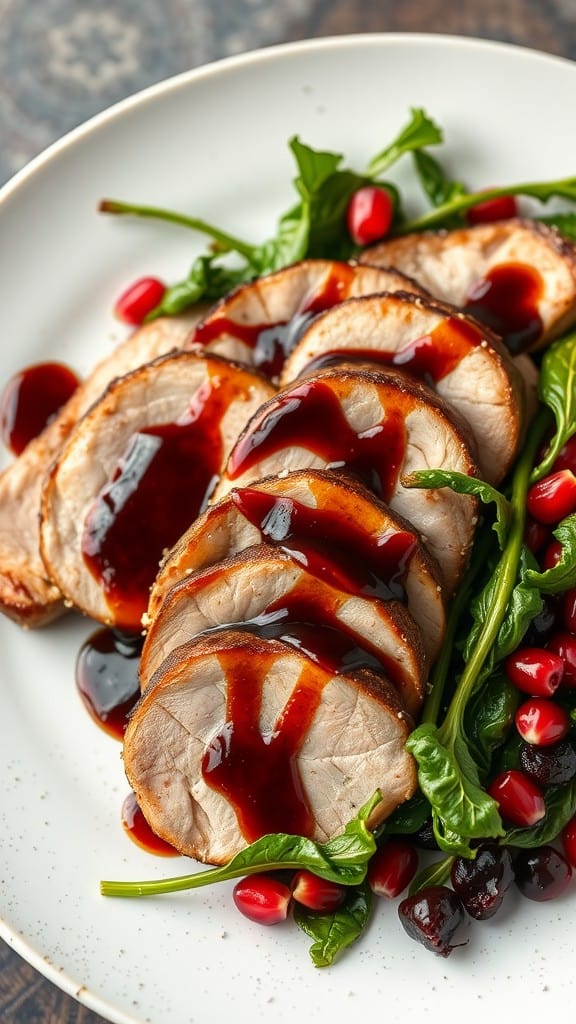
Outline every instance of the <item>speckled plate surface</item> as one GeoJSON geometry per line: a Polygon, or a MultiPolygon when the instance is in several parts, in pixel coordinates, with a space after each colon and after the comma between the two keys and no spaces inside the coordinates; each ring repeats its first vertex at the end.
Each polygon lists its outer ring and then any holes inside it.
{"type": "MultiPolygon", "coordinates": [[[[3,378],[27,363],[49,357],[62,358],[83,372],[120,336],[109,311],[116,294],[135,276],[149,272],[176,279],[184,275],[198,241],[182,231],[144,223],[113,222],[96,214],[97,200],[106,195],[186,209],[256,240],[272,230],[276,215],[288,205],[293,168],[285,141],[295,133],[316,147],[343,151],[358,168],[406,121],[408,107],[423,105],[446,128],[446,155],[456,173],[473,185],[574,175],[576,167],[572,125],[576,66],[557,59],[494,44],[437,37],[365,36],[287,46],[234,59],[171,80],[102,115],[40,157],[2,191],[0,206],[0,301],[3,329],[0,369],[3,378]]],[[[392,905],[381,906],[364,940],[330,970],[316,971],[308,960],[306,939],[294,926],[260,929],[234,912],[228,886],[144,901],[105,900],[98,894],[101,877],[133,879],[183,873],[187,862],[156,860],[129,844],[119,825],[119,808],[127,790],[118,745],[92,725],[74,692],[75,653],[91,625],[70,617],[40,633],[24,633],[8,621],[0,621],[0,915],[0,934],[43,973],[101,1015],[119,1024],[219,1024],[232,1013],[256,1021],[330,1021],[337,1024],[369,1014],[395,1021],[499,1018],[505,1004],[527,1021],[561,1011],[573,994],[574,893],[556,903],[536,905],[511,895],[500,916],[470,929],[468,945],[445,962],[405,938],[392,905]]]]}

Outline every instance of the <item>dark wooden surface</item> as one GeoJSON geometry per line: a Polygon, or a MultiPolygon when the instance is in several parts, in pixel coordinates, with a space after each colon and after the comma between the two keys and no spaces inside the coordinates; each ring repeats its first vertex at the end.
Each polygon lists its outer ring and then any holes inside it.
{"type": "MultiPolygon", "coordinates": [[[[245,3],[241,0],[167,0],[176,20],[178,46],[161,46],[150,55],[139,48],[137,34],[130,33],[132,52],[116,52],[105,32],[112,32],[124,9],[142,23],[142,35],[165,5],[153,0],[143,0],[138,8],[124,0],[98,6],[95,14],[93,4],[47,0],[42,6],[46,40],[52,40],[52,51],[46,50],[36,78],[36,94],[29,75],[21,76],[24,60],[34,44],[24,31],[26,0],[8,0],[0,27],[0,50],[5,43],[13,60],[0,56],[0,93],[11,97],[6,107],[18,115],[3,125],[0,111],[0,178],[8,176],[53,139],[108,104],[166,76],[230,53],[276,42],[354,32],[395,31],[448,33],[507,41],[576,59],[576,0],[430,0],[279,0],[245,3]],[[107,44],[117,62],[117,76],[101,73],[89,62],[88,51],[93,56],[96,42],[101,48],[104,61],[107,44]],[[61,42],[69,25],[77,50],[75,66],[63,60],[61,42]],[[65,86],[68,75],[79,83],[71,99],[65,86]],[[194,31],[201,22],[204,32],[194,31]]],[[[103,1024],[102,1020],[53,986],[0,941],[0,1024],[103,1024]]]]}

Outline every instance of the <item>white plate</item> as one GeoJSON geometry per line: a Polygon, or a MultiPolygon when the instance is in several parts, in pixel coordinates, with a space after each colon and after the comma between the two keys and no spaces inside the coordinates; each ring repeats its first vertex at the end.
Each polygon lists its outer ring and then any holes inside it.
{"type": "MultiPolygon", "coordinates": [[[[114,297],[134,276],[149,272],[176,279],[183,275],[199,242],[180,229],[99,217],[95,205],[105,195],[188,210],[256,240],[272,230],[276,216],[290,203],[293,168],[286,142],[295,133],[315,147],[339,150],[358,168],[405,123],[409,107],[422,105],[446,128],[445,154],[458,174],[473,186],[574,175],[576,168],[572,126],[576,67],[568,62],[500,45],[430,36],[363,36],[281,47],[231,60],[178,77],[116,107],[52,148],[3,190],[0,211],[0,306],[2,325],[1,377],[39,358],[60,356],[82,371],[110,348],[118,332],[109,313],[114,297]]],[[[144,901],[105,900],[98,895],[100,878],[143,878],[184,872],[186,862],[155,859],[134,848],[120,830],[119,808],[126,791],[118,745],[92,725],[76,697],[73,680],[75,653],[90,627],[71,618],[42,632],[26,634],[7,621],[0,622],[0,757],[2,784],[0,820],[0,934],[40,971],[111,1021],[129,1024],[212,1024],[246,1011],[253,1021],[327,1021],[339,1024],[368,1013],[394,1021],[499,1018],[504,998],[527,1021],[558,1012],[573,991],[573,894],[560,902],[538,905],[511,896],[499,917],[470,929],[470,944],[447,960],[434,957],[403,935],[393,906],[382,906],[363,941],[330,970],[317,971],[309,963],[305,936],[289,925],[266,930],[244,920],[231,906],[228,886],[144,901]]]]}

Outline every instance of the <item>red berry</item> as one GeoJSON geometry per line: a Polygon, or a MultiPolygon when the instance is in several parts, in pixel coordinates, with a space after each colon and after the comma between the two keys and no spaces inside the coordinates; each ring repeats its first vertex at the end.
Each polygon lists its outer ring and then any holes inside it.
{"type": "Polygon", "coordinates": [[[540,902],[553,899],[561,895],[567,887],[570,881],[572,873],[571,866],[561,854],[551,846],[545,845],[537,849],[529,849],[520,851],[515,862],[515,881],[521,893],[529,899],[540,902]]]}
{"type": "Polygon", "coordinates": [[[574,434],[565,444],[558,454],[553,466],[553,472],[567,469],[576,474],[576,434],[574,434]]]}
{"type": "Polygon", "coordinates": [[[563,547],[560,541],[556,540],[552,540],[545,549],[539,560],[542,572],[551,569],[561,560],[563,553],[563,547]]]}
{"type": "Polygon", "coordinates": [[[566,591],[562,599],[562,621],[565,628],[568,632],[576,634],[576,587],[566,591]]]}
{"type": "Polygon", "coordinates": [[[571,688],[576,687],[576,635],[566,632],[557,632],[549,640],[547,644],[547,649],[554,654],[562,659],[564,666],[562,681],[562,685],[571,688]]]}
{"type": "Polygon", "coordinates": [[[377,851],[371,859],[368,868],[367,879],[370,887],[376,895],[392,898],[397,897],[411,882],[417,871],[419,859],[415,847],[409,842],[399,839],[390,839],[377,851]]]}
{"type": "Polygon", "coordinates": [[[142,324],[146,317],[161,301],[167,288],[162,281],[153,277],[144,277],[137,280],[123,292],[117,301],[114,308],[115,315],[121,320],[127,323],[138,326],[142,324]]]}
{"type": "Polygon", "coordinates": [[[562,681],[564,670],[564,663],[561,656],[550,650],[526,647],[518,649],[506,659],[504,667],[507,676],[514,686],[531,696],[550,697],[555,693],[562,681]]]}
{"type": "Polygon", "coordinates": [[[546,808],[543,796],[539,788],[523,773],[515,769],[511,769],[496,777],[488,788],[488,793],[498,804],[502,817],[509,823],[518,827],[530,827],[542,819],[546,813],[546,808]]]}
{"type": "Polygon", "coordinates": [[[303,869],[295,874],[292,884],[292,895],[295,900],[304,906],[314,911],[329,912],[335,910],[343,903],[346,893],[345,887],[329,880],[323,879],[307,870],[303,869]]]}
{"type": "Polygon", "coordinates": [[[566,737],[570,728],[570,718],[568,712],[561,706],[553,701],[541,698],[534,698],[520,705],[516,713],[515,722],[519,733],[527,743],[543,746],[552,745],[566,737]]]}
{"type": "Polygon", "coordinates": [[[391,195],[386,189],[373,186],[364,186],[356,191],[352,196],[348,205],[346,217],[348,231],[354,243],[360,246],[365,246],[377,241],[385,236],[388,232],[392,223],[394,212],[394,205],[391,195]]]}
{"type": "Polygon", "coordinates": [[[542,524],[533,519],[529,518],[526,524],[524,535],[524,541],[531,552],[536,555],[540,552],[550,539],[550,530],[542,524]]]}
{"type": "Polygon", "coordinates": [[[572,866],[576,868],[576,816],[574,816],[567,824],[562,831],[561,836],[562,842],[566,857],[572,866]]]}
{"type": "Polygon", "coordinates": [[[236,907],[245,916],[251,920],[266,925],[273,925],[286,919],[291,899],[291,893],[289,887],[269,873],[258,873],[240,880],[235,886],[233,892],[233,897],[236,907]]]}
{"type": "Polygon", "coordinates": [[[518,216],[518,204],[515,196],[503,196],[479,202],[469,209],[466,216],[467,222],[472,225],[492,222],[512,218],[518,216]]]}
{"type": "Polygon", "coordinates": [[[539,481],[529,489],[526,502],[529,514],[540,523],[547,524],[555,524],[576,510],[576,477],[570,469],[564,469],[550,474],[539,481]]]}

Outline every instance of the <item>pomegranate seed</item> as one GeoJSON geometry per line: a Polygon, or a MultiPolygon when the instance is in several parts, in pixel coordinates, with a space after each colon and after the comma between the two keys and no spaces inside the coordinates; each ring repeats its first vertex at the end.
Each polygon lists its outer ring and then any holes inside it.
{"type": "Polygon", "coordinates": [[[370,887],[376,895],[392,898],[397,897],[410,883],[414,877],[418,868],[419,859],[417,851],[411,843],[400,839],[390,839],[373,856],[368,866],[367,879],[370,887]]]}
{"type": "Polygon", "coordinates": [[[561,656],[547,649],[525,647],[517,650],[506,659],[504,667],[507,677],[517,689],[532,696],[549,697],[554,694],[562,682],[564,671],[564,663],[561,656]]]}
{"type": "Polygon", "coordinates": [[[233,899],[238,910],[245,916],[251,920],[266,925],[274,925],[286,919],[291,899],[291,893],[289,887],[272,875],[264,873],[249,876],[239,881],[233,889],[233,899]]]}
{"type": "Polygon", "coordinates": [[[558,704],[550,700],[539,698],[534,698],[522,704],[516,712],[515,721],[519,733],[527,743],[543,746],[549,746],[565,738],[570,730],[570,718],[568,712],[558,704]]]}
{"type": "Polygon", "coordinates": [[[465,920],[465,911],[459,898],[453,890],[445,886],[431,886],[403,900],[398,907],[398,912],[402,925],[409,936],[422,944],[428,949],[444,957],[448,956],[455,947],[450,942],[459,927],[465,920]]]}
{"type": "Polygon", "coordinates": [[[540,559],[540,566],[543,572],[544,571],[551,569],[561,560],[563,552],[563,547],[560,541],[554,539],[545,549],[540,559]]]}
{"type": "Polygon", "coordinates": [[[572,870],[570,865],[560,852],[550,846],[546,845],[534,850],[522,850],[517,857],[515,864],[516,883],[521,893],[529,899],[540,902],[554,899],[563,893],[570,882],[572,870]]]}
{"type": "Polygon", "coordinates": [[[526,524],[524,535],[524,541],[531,552],[536,555],[543,549],[550,539],[550,529],[533,519],[529,518],[526,524]]]}
{"type": "Polygon", "coordinates": [[[528,492],[526,502],[528,511],[531,517],[546,525],[557,523],[576,510],[576,477],[570,469],[564,469],[550,474],[532,486],[528,492]]]}
{"type": "Polygon", "coordinates": [[[565,629],[570,633],[576,634],[576,588],[572,588],[565,593],[562,600],[562,619],[565,629]]]}
{"type": "Polygon", "coordinates": [[[487,223],[512,218],[518,216],[518,204],[515,196],[500,196],[477,203],[467,211],[466,218],[470,225],[487,223]]]}
{"type": "Polygon", "coordinates": [[[529,827],[535,824],[545,816],[546,810],[544,799],[540,789],[523,773],[515,769],[511,769],[496,777],[488,788],[488,792],[498,804],[503,818],[509,823],[518,827],[529,827]]]}
{"type": "Polygon", "coordinates": [[[355,244],[365,246],[377,241],[385,236],[388,232],[392,223],[394,212],[394,205],[390,193],[385,189],[374,186],[364,186],[356,191],[352,196],[348,205],[346,217],[348,231],[355,244]]]}
{"type": "Polygon", "coordinates": [[[142,324],[146,317],[161,301],[167,288],[162,281],[153,277],[144,277],[137,280],[123,292],[117,301],[114,308],[115,315],[121,320],[127,323],[138,326],[142,324]]]}
{"type": "Polygon", "coordinates": [[[566,469],[570,470],[576,474],[576,434],[574,434],[565,444],[558,454],[553,466],[553,472],[560,471],[566,469]]]}
{"type": "Polygon", "coordinates": [[[292,884],[292,895],[295,900],[310,910],[328,912],[336,909],[343,903],[346,893],[344,886],[321,878],[309,871],[302,869],[295,874],[292,884]]]}
{"type": "Polygon", "coordinates": [[[564,666],[562,681],[562,685],[571,688],[576,687],[576,636],[568,632],[556,632],[549,640],[547,644],[547,649],[562,659],[564,666]]]}
{"type": "Polygon", "coordinates": [[[565,854],[572,867],[576,867],[576,816],[574,816],[567,824],[562,831],[561,838],[565,854]]]}
{"type": "Polygon", "coordinates": [[[493,916],[502,904],[504,896],[514,878],[514,873],[511,854],[507,848],[493,843],[486,843],[477,848],[475,859],[456,857],[451,868],[451,881],[468,914],[476,920],[484,920],[493,916]]]}

